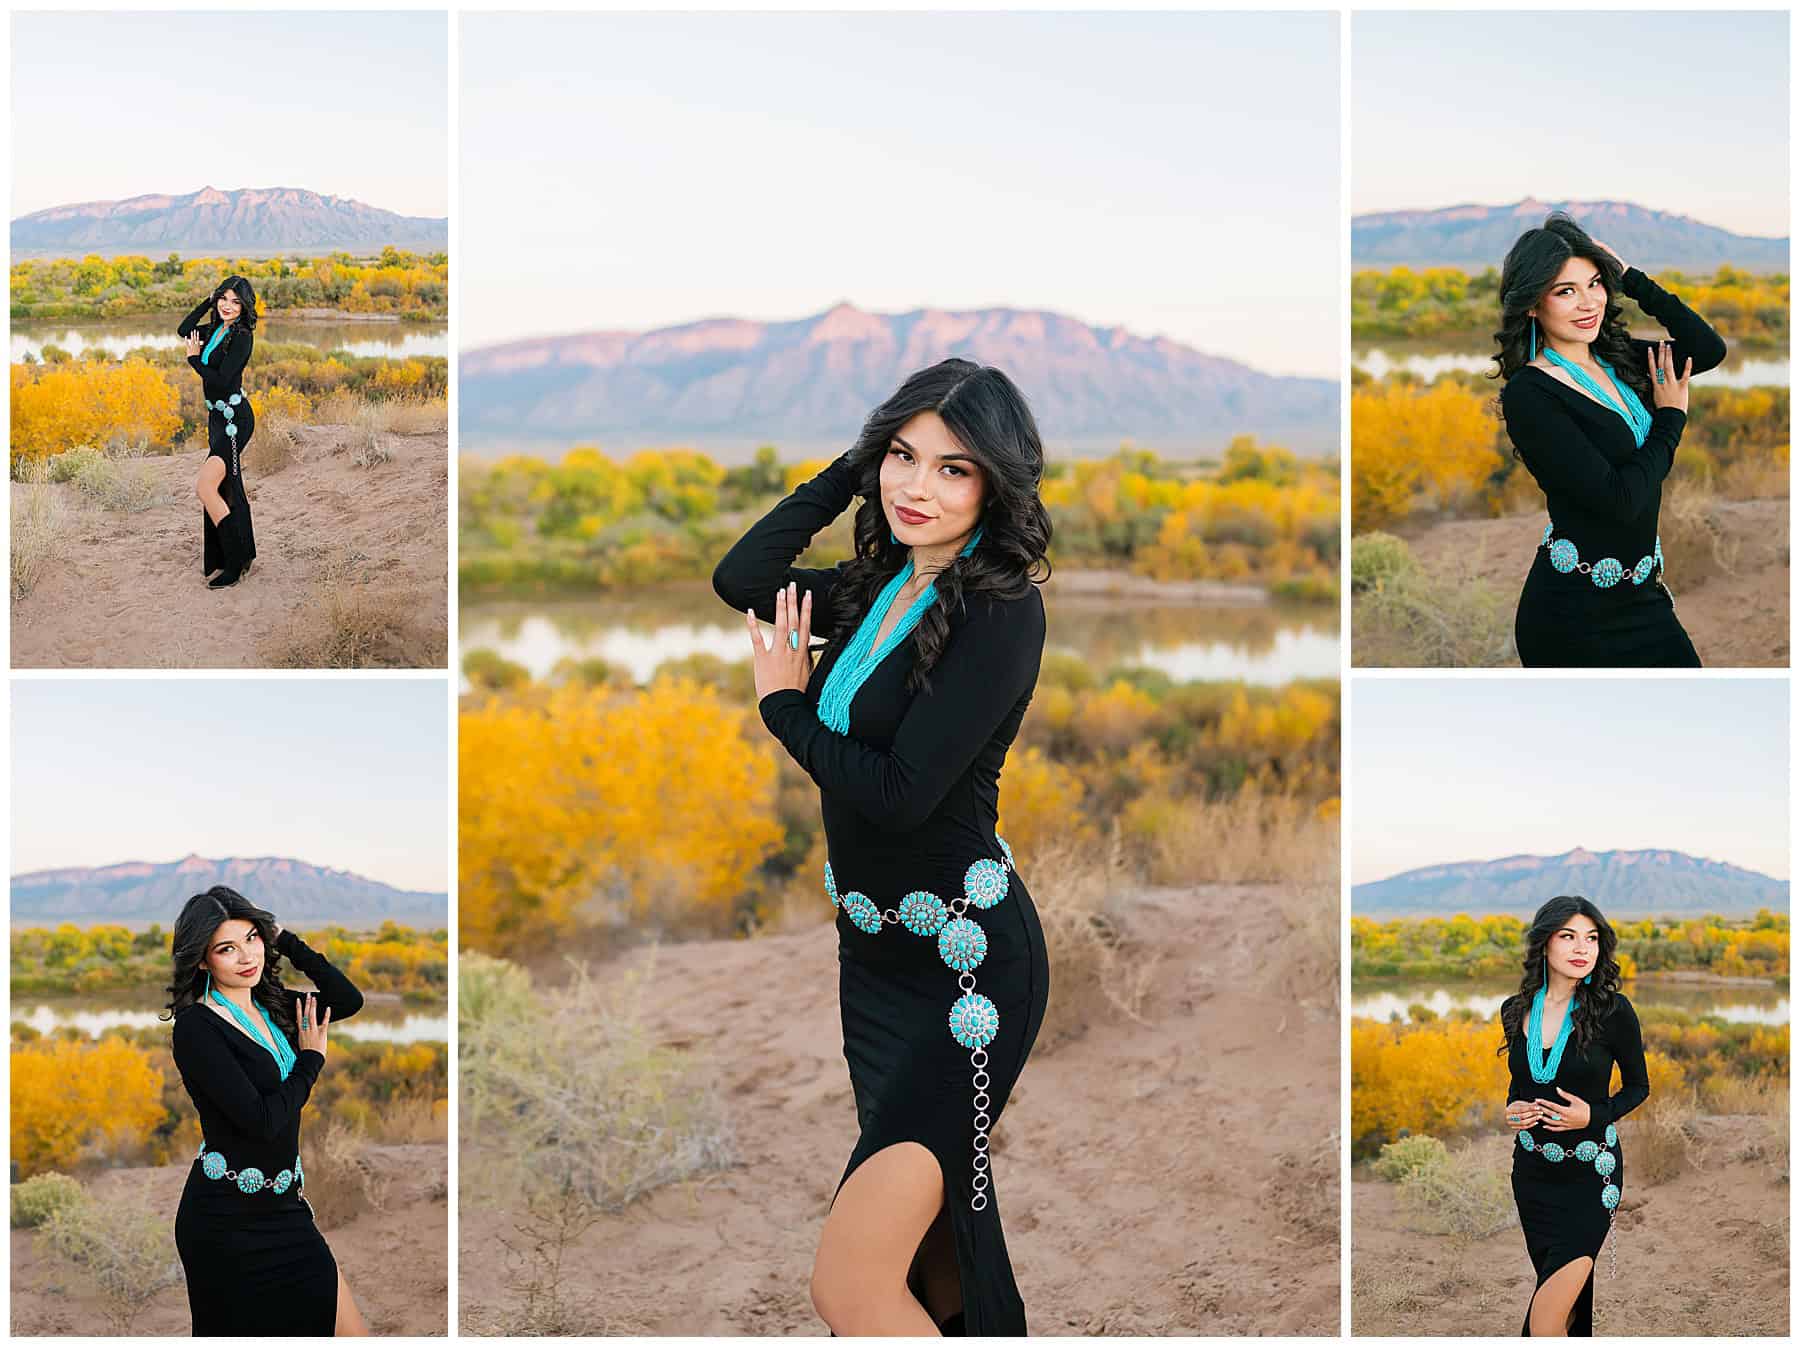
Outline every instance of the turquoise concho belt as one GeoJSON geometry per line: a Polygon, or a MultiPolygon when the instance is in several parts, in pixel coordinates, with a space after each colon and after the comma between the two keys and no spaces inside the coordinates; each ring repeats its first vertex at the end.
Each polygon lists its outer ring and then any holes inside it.
{"type": "Polygon", "coordinates": [[[278,1195],[285,1193],[291,1187],[303,1187],[304,1177],[300,1158],[297,1153],[292,1170],[285,1169],[270,1179],[259,1168],[249,1167],[240,1170],[232,1169],[221,1152],[208,1149],[203,1140],[198,1155],[203,1174],[209,1179],[232,1181],[240,1192],[250,1195],[265,1191],[278,1195]]]}
{"type": "Polygon", "coordinates": [[[243,402],[244,396],[240,391],[215,401],[203,400],[209,409],[221,412],[227,423],[225,428],[228,435],[234,442],[237,432],[237,427],[235,423],[235,406],[243,402]]]}
{"type": "Polygon", "coordinates": [[[1601,1195],[1601,1202],[1610,1211],[1616,1209],[1621,1197],[1621,1189],[1610,1180],[1618,1167],[1617,1143],[1618,1135],[1614,1124],[1607,1124],[1604,1133],[1604,1145],[1591,1139],[1584,1139],[1570,1149],[1555,1141],[1537,1142],[1526,1129],[1518,1132],[1518,1144],[1523,1150],[1534,1153],[1553,1164],[1572,1159],[1582,1164],[1590,1164],[1605,1182],[1601,1195]]]}
{"type": "Polygon", "coordinates": [[[1551,566],[1560,573],[1577,572],[1588,575],[1597,588],[1610,588],[1629,576],[1634,586],[1643,584],[1664,565],[1659,534],[1655,540],[1653,552],[1641,558],[1628,570],[1618,559],[1607,557],[1591,564],[1580,559],[1576,545],[1566,538],[1552,540],[1555,525],[1551,523],[1546,526],[1540,546],[1548,548],[1551,566]]]}
{"type": "Polygon", "coordinates": [[[991,1000],[976,991],[974,972],[988,953],[988,939],[982,927],[967,915],[970,908],[986,911],[996,906],[1007,896],[1015,864],[1011,847],[995,835],[1004,859],[980,858],[970,864],[964,874],[961,894],[946,902],[936,894],[919,889],[906,894],[895,907],[883,910],[869,896],[856,891],[840,894],[829,861],[824,866],[824,887],[835,909],[840,907],[854,926],[867,934],[879,934],[886,925],[901,925],[914,935],[936,940],[939,956],[957,976],[962,995],[952,1004],[948,1016],[948,1030],[958,1045],[970,1051],[974,1091],[974,1149],[971,1209],[978,1211],[988,1206],[990,1101],[987,1046],[998,1036],[999,1012],[991,1000]]]}

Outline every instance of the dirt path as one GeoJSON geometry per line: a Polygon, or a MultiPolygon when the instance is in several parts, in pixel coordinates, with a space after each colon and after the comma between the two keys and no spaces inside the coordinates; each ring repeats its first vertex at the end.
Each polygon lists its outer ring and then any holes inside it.
{"type": "MultiPolygon", "coordinates": [[[[1033,1335],[1336,1334],[1338,1330],[1337,1006],[1297,1004],[1283,980],[1265,976],[1268,955],[1290,936],[1272,889],[1222,886],[1142,893],[1125,914],[1137,946],[1159,952],[1140,1024],[1111,1013],[1096,1018],[1082,1034],[1032,1056],[994,1139],[996,1183],[1010,1251],[1033,1335]]],[[[837,1018],[835,932],[823,926],[793,934],[665,947],[658,956],[658,983],[674,990],[650,1012],[667,1040],[707,1051],[718,1066],[743,1162],[734,1170],[694,1184],[666,1188],[591,1229],[569,1257],[571,1290],[590,1307],[582,1332],[653,1335],[825,1335],[807,1292],[818,1231],[856,1134],[837,1018]]],[[[496,1239],[511,1233],[511,1213],[479,1208],[460,1212],[459,1285],[466,1333],[509,1302],[496,1239]]]]}
{"type": "MultiPolygon", "coordinates": [[[[346,1225],[323,1232],[373,1333],[382,1336],[444,1336],[448,1329],[447,1206],[447,1147],[441,1144],[370,1146],[366,1154],[371,1165],[391,1182],[383,1210],[366,1212],[346,1225]]],[[[96,1336],[111,1332],[83,1275],[55,1256],[39,1252],[34,1231],[14,1229],[11,1235],[11,1331],[14,1336],[96,1336]]],[[[89,1183],[97,1198],[126,1193],[174,1216],[190,1166],[186,1163],[151,1168],[128,1168],[107,1172],[89,1183]]],[[[132,1336],[190,1336],[191,1323],[185,1285],[178,1284],[159,1293],[132,1323],[132,1336]]]]}
{"type": "MultiPolygon", "coordinates": [[[[1595,1284],[1595,1334],[1668,1337],[1785,1336],[1789,1328],[1787,1171],[1759,1158],[1741,1158],[1764,1119],[1730,1117],[1702,1119],[1713,1158],[1702,1171],[1690,1169],[1670,1181],[1626,1195],[1617,1232],[1618,1279],[1609,1279],[1609,1253],[1603,1252],[1595,1284]]],[[[1516,1225],[1481,1240],[1465,1241],[1408,1231],[1402,1223],[1397,1185],[1366,1179],[1360,1169],[1352,1186],[1352,1317],[1355,1336],[1517,1336],[1535,1283],[1532,1268],[1516,1225]]]]}
{"type": "Polygon", "coordinates": [[[82,499],[73,485],[57,485],[74,517],[67,545],[27,597],[12,603],[12,664],[18,668],[244,668],[351,663],[401,667],[444,667],[448,649],[447,567],[448,451],[446,432],[383,435],[393,459],[368,468],[354,466],[348,449],[354,430],[348,426],[297,427],[292,460],[273,474],[245,470],[259,555],[238,586],[210,591],[201,572],[201,510],[192,488],[204,455],[197,452],[143,460],[162,488],[165,503],[138,513],[106,511],[82,499]]]}
{"type": "MultiPolygon", "coordinates": [[[[1787,499],[1714,502],[1725,548],[1737,551],[1730,570],[1692,580],[1684,578],[1681,554],[1670,550],[1669,581],[1679,617],[1707,667],[1787,667],[1789,656],[1789,516],[1787,499]]],[[[1417,532],[1400,529],[1421,566],[1443,576],[1485,581],[1504,594],[1508,633],[1518,593],[1544,529],[1544,515],[1533,513],[1488,520],[1462,520],[1437,523],[1417,532]]],[[[1515,652],[1508,663],[1518,665],[1515,652]]]]}

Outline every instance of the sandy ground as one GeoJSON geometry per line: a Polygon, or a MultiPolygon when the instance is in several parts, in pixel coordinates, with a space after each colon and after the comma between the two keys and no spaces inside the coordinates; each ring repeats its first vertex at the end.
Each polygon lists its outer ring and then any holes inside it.
{"type": "Polygon", "coordinates": [[[105,668],[268,667],[296,636],[312,638],[325,624],[322,595],[329,581],[354,588],[359,582],[382,633],[365,664],[444,668],[448,649],[447,566],[448,456],[447,433],[384,436],[395,456],[385,464],[359,469],[346,451],[350,426],[308,426],[296,428],[293,461],[270,475],[244,467],[258,552],[252,567],[236,587],[210,591],[201,572],[201,509],[192,487],[204,457],[199,451],[145,460],[166,491],[165,504],[139,513],[107,512],[81,499],[72,483],[59,486],[77,520],[67,558],[54,563],[26,598],[12,603],[12,667],[105,668]]]}
{"type": "MultiPolygon", "coordinates": [[[[1728,544],[1738,548],[1732,571],[1695,582],[1684,581],[1679,555],[1670,554],[1668,580],[1678,615],[1707,667],[1787,667],[1789,656],[1789,515],[1787,499],[1716,502],[1728,544]]],[[[1506,615],[1509,636],[1512,611],[1545,524],[1541,512],[1487,520],[1462,520],[1439,523],[1417,532],[1399,528],[1421,565],[1447,575],[1460,575],[1487,581],[1507,596],[1506,615]]]]}
{"type": "MultiPolygon", "coordinates": [[[[367,1157],[378,1172],[392,1178],[383,1210],[365,1212],[347,1225],[322,1231],[373,1334],[381,1336],[443,1336],[448,1328],[447,1146],[440,1144],[370,1146],[367,1157]]],[[[82,1274],[55,1256],[40,1253],[32,1230],[13,1230],[11,1236],[11,1335],[102,1336],[110,1331],[82,1274]]],[[[150,1168],[127,1168],[107,1172],[89,1185],[99,1195],[128,1192],[173,1217],[188,1171],[187,1163],[150,1168]]],[[[132,1336],[190,1336],[191,1322],[184,1284],[161,1291],[133,1322],[132,1336]]]]}
{"type": "MultiPolygon", "coordinates": [[[[1142,1013],[1147,1025],[1101,1011],[1079,1035],[1034,1052],[994,1137],[996,1183],[1009,1247],[1033,1335],[1337,1334],[1339,1290],[1337,1177],[1338,1019],[1335,1002],[1297,1003],[1284,980],[1265,978],[1266,956],[1291,935],[1269,888],[1214,887],[1141,893],[1124,913],[1132,942],[1161,953],[1142,1013]]],[[[734,1171],[655,1193],[589,1230],[568,1259],[590,1332],[656,1335],[824,1335],[807,1290],[819,1229],[855,1138],[854,1112],[836,1016],[836,933],[828,924],[794,934],[664,947],[657,978],[679,990],[650,1011],[669,1041],[707,1050],[718,1067],[743,1161],[734,1171]]],[[[465,1334],[509,1301],[496,1241],[511,1231],[511,1213],[482,1208],[459,1213],[459,1285],[465,1334]]]]}
{"type": "MultiPolygon", "coordinates": [[[[1736,1158],[1764,1124],[1760,1118],[1727,1117],[1700,1120],[1710,1147],[1707,1166],[1653,1187],[1628,1190],[1617,1228],[1618,1279],[1609,1279],[1610,1252],[1602,1251],[1595,1286],[1596,1336],[1785,1336],[1789,1328],[1788,1226],[1789,1182],[1765,1160],[1736,1158]]],[[[1517,1225],[1481,1240],[1463,1241],[1405,1230],[1395,1185],[1373,1180],[1358,1166],[1351,1196],[1353,1332],[1359,1336],[1517,1336],[1535,1284],[1533,1270],[1517,1225]]]]}

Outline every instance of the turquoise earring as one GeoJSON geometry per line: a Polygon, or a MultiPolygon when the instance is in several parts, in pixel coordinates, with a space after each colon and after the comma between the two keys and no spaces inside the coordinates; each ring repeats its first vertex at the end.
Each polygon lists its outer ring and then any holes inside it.
{"type": "Polygon", "coordinates": [[[1591,983],[1592,979],[1592,972],[1585,976],[1582,980],[1584,984],[1591,983]]]}
{"type": "Polygon", "coordinates": [[[1537,352],[1537,345],[1535,337],[1536,326],[1535,319],[1528,318],[1529,328],[1529,354],[1528,359],[1535,359],[1537,352]]]}

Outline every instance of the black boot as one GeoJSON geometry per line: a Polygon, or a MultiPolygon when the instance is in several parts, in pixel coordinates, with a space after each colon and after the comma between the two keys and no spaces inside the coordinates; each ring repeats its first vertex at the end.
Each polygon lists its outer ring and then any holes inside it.
{"type": "Polygon", "coordinates": [[[208,582],[208,587],[215,589],[232,586],[239,580],[242,567],[241,556],[233,530],[227,525],[231,515],[228,510],[215,524],[220,546],[226,560],[218,574],[208,582]]]}

